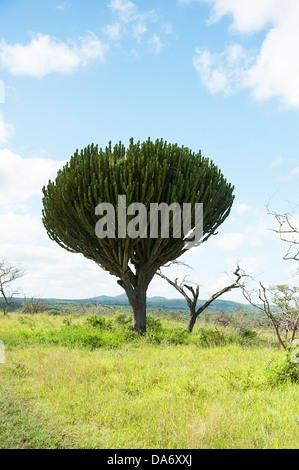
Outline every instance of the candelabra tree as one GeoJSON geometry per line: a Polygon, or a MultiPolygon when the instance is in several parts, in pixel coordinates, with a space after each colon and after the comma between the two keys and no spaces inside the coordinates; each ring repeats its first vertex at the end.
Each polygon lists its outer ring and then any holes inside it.
{"type": "Polygon", "coordinates": [[[228,183],[216,165],[207,158],[202,157],[201,152],[195,153],[186,147],[168,143],[161,139],[154,142],[149,139],[142,143],[131,140],[127,149],[121,142],[113,147],[110,142],[103,150],[93,143],[80,151],[76,151],[69,161],[58,173],[56,179],[43,188],[43,223],[50,238],[67,250],[74,253],[81,253],[118,278],[118,284],[125,290],[133,312],[133,328],[140,333],[146,333],[146,294],[149,284],[160,266],[179,257],[191,246],[188,240],[196,228],[197,220],[194,207],[196,203],[203,203],[203,214],[201,244],[214,234],[229,214],[234,198],[232,185],[228,183]],[[120,195],[125,196],[127,206],[137,202],[144,205],[149,216],[151,203],[165,203],[170,207],[174,202],[181,207],[187,202],[192,208],[190,215],[191,233],[173,236],[175,214],[169,210],[169,236],[161,236],[161,216],[158,225],[158,237],[150,237],[149,218],[147,218],[146,233],[139,231],[145,216],[135,218],[136,211],[126,215],[125,226],[120,227],[115,223],[119,218],[123,209],[120,205],[120,195]],[[95,208],[104,202],[115,209],[115,219],[111,221],[107,217],[106,236],[100,239],[95,228],[99,220],[98,212],[95,208]],[[136,237],[128,236],[126,228],[135,224],[136,237]]]}

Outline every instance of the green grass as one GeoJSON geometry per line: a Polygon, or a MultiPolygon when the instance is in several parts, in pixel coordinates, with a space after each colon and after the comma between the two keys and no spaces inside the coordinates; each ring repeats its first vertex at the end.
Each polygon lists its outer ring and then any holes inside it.
{"type": "Polygon", "coordinates": [[[30,316],[13,314],[6,318],[0,317],[0,337],[5,343],[5,364],[0,364],[0,424],[2,448],[42,447],[47,448],[71,447],[76,448],[159,448],[180,449],[197,448],[212,449],[299,448],[299,414],[298,385],[294,371],[290,374],[284,373],[286,365],[283,351],[255,337],[248,343],[241,335],[233,335],[229,330],[199,325],[191,335],[186,334],[182,323],[151,318],[146,339],[135,335],[125,317],[120,315],[114,318],[34,315],[30,316]],[[7,413],[8,409],[14,410],[9,421],[7,413]],[[13,433],[7,431],[14,428],[20,431],[13,433]]]}
{"type": "Polygon", "coordinates": [[[58,449],[71,447],[69,442],[68,444],[65,436],[59,435],[34,413],[26,408],[24,404],[20,404],[11,398],[9,390],[5,390],[0,386],[0,449],[58,449]]]}

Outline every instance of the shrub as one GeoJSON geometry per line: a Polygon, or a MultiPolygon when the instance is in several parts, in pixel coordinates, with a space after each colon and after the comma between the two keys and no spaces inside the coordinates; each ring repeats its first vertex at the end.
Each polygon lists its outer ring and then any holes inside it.
{"type": "Polygon", "coordinates": [[[240,330],[239,335],[243,338],[249,339],[250,338],[255,338],[257,336],[257,332],[254,331],[249,329],[250,328],[244,328],[240,330]]]}
{"type": "Polygon", "coordinates": [[[165,331],[165,333],[163,336],[163,340],[169,343],[177,345],[180,344],[186,344],[190,337],[190,335],[185,328],[178,328],[177,329],[165,331]]]}
{"type": "Polygon", "coordinates": [[[227,340],[223,333],[219,330],[218,329],[202,328],[200,331],[199,337],[198,341],[200,345],[209,346],[209,347],[213,346],[217,346],[227,344],[227,340]]]}
{"type": "Polygon", "coordinates": [[[45,314],[57,316],[61,314],[61,312],[56,309],[52,309],[44,311],[45,314]]]}
{"type": "Polygon", "coordinates": [[[286,357],[275,360],[270,361],[267,365],[265,369],[267,380],[267,382],[273,385],[282,384],[288,381],[295,383],[299,383],[299,363],[295,363],[290,360],[289,356],[284,356],[286,357]]]}
{"type": "Polygon", "coordinates": [[[131,324],[132,320],[131,317],[128,316],[123,313],[118,313],[114,315],[114,320],[117,324],[122,325],[131,324]]]}
{"type": "Polygon", "coordinates": [[[151,331],[161,331],[162,329],[162,324],[160,319],[156,317],[149,315],[147,317],[147,329],[151,331]]]}
{"type": "Polygon", "coordinates": [[[95,327],[100,327],[106,329],[112,329],[112,325],[111,320],[97,315],[93,313],[86,318],[86,323],[88,326],[95,327]]]}
{"type": "Polygon", "coordinates": [[[45,311],[45,306],[42,302],[35,300],[31,299],[30,301],[25,301],[27,302],[22,303],[22,309],[23,313],[27,313],[31,314],[40,313],[45,311]]]}

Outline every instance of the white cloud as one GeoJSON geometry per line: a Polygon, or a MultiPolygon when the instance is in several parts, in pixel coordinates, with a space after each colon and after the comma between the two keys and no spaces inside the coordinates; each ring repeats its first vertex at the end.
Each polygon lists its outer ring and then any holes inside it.
{"type": "Polygon", "coordinates": [[[111,25],[107,24],[102,30],[108,37],[111,40],[118,40],[121,36],[121,24],[119,23],[115,23],[111,25]]]}
{"type": "Polygon", "coordinates": [[[142,35],[146,33],[148,29],[144,23],[140,22],[141,23],[137,23],[133,28],[133,36],[138,40],[136,41],[140,41],[142,37],[142,35]]]}
{"type": "Polygon", "coordinates": [[[0,80],[0,102],[2,105],[5,101],[5,85],[3,80],[0,80]]]}
{"type": "MultiPolygon", "coordinates": [[[[115,278],[81,255],[75,255],[66,251],[50,240],[42,223],[41,210],[36,206],[34,197],[40,201],[42,196],[42,187],[47,184],[49,179],[53,180],[58,171],[66,162],[41,157],[23,158],[7,149],[1,149],[0,157],[0,258],[7,258],[11,264],[19,266],[26,270],[26,275],[19,281],[18,288],[28,296],[66,298],[87,298],[103,294],[110,295],[116,295],[124,292],[118,285],[115,278]]],[[[41,156],[46,153],[42,148],[40,152],[41,156]]]]}
{"type": "Polygon", "coordinates": [[[271,165],[271,167],[276,167],[281,165],[283,160],[279,155],[278,157],[276,157],[272,160],[271,165]]]}
{"type": "Polygon", "coordinates": [[[110,0],[108,7],[110,8],[118,14],[121,21],[126,23],[127,22],[131,21],[135,18],[136,14],[136,5],[132,2],[129,0],[110,0]]]}
{"type": "Polygon", "coordinates": [[[212,94],[222,92],[226,95],[232,93],[233,89],[240,86],[242,82],[242,78],[251,59],[242,46],[236,43],[227,45],[222,53],[216,53],[212,54],[207,48],[196,48],[195,52],[196,54],[193,59],[193,64],[200,76],[202,82],[212,94]]]}
{"type": "Polygon", "coordinates": [[[259,0],[237,0],[198,0],[211,4],[212,8],[211,16],[208,22],[212,23],[217,21],[226,15],[232,15],[233,19],[232,27],[235,31],[243,33],[252,34],[280,21],[285,12],[285,7],[289,0],[263,0],[262,2],[259,0]]]}
{"type": "MultiPolygon", "coordinates": [[[[212,93],[221,92],[228,93],[238,88],[249,88],[254,99],[260,101],[276,98],[287,108],[299,109],[299,57],[298,53],[299,33],[298,23],[299,13],[299,2],[295,0],[240,0],[195,0],[201,2],[209,3],[212,9],[209,25],[229,14],[232,18],[231,28],[234,33],[247,34],[253,34],[257,32],[265,31],[265,36],[259,51],[255,53],[241,49],[245,55],[232,63],[226,48],[221,54],[214,54],[207,50],[197,49],[193,64],[199,73],[203,83],[212,93]]],[[[193,0],[184,0],[184,4],[193,0]]]]}
{"type": "Polygon", "coordinates": [[[298,174],[299,172],[299,166],[296,167],[292,169],[292,174],[298,174]]]}
{"type": "Polygon", "coordinates": [[[261,273],[265,268],[268,263],[269,260],[267,256],[262,255],[258,255],[258,256],[247,257],[243,257],[239,258],[235,257],[228,258],[226,261],[229,266],[234,266],[239,265],[241,269],[245,271],[246,274],[250,276],[257,276],[261,274],[261,273]]]}
{"type": "Polygon", "coordinates": [[[2,145],[7,142],[7,141],[11,136],[14,132],[14,127],[12,124],[6,123],[2,114],[0,112],[0,145],[2,145]]]}
{"type": "Polygon", "coordinates": [[[245,246],[246,240],[245,234],[243,233],[225,233],[227,234],[218,235],[216,245],[221,249],[227,251],[237,250],[240,249],[245,246]]]}
{"type": "Polygon", "coordinates": [[[173,34],[173,28],[171,24],[167,23],[163,25],[163,31],[166,36],[169,35],[173,34]]]}
{"type": "Polygon", "coordinates": [[[150,50],[156,54],[159,54],[163,46],[163,45],[159,36],[155,34],[148,40],[148,43],[150,50]]]}
{"type": "Polygon", "coordinates": [[[23,158],[19,155],[3,148],[0,152],[0,205],[3,207],[12,204],[17,205],[22,203],[32,196],[42,196],[42,187],[47,184],[49,179],[56,175],[57,170],[66,162],[59,161],[43,158],[23,158]]]}
{"type": "Polygon", "coordinates": [[[16,244],[10,243],[0,245],[0,258],[6,257],[12,265],[17,265],[24,269],[26,274],[19,282],[20,287],[27,297],[31,296],[76,299],[88,298],[100,295],[118,295],[124,293],[123,289],[117,284],[116,277],[112,276],[107,272],[103,270],[93,262],[85,258],[80,254],[70,253],[56,245],[54,242],[44,246],[38,242],[34,245],[21,243],[16,244]]]}
{"type": "MultiPolygon", "coordinates": [[[[141,10],[139,5],[129,0],[109,0],[108,7],[114,14],[115,20],[113,24],[105,26],[102,30],[111,40],[116,40],[125,35],[133,38],[140,44],[144,38],[148,46],[148,52],[158,54],[161,50],[163,46],[161,36],[169,36],[172,32],[172,26],[168,23],[160,27],[160,34],[153,32],[151,24],[159,22],[159,15],[157,9],[150,9],[142,11],[141,10]]],[[[134,53],[137,53],[136,49],[133,49],[134,53]]]]}
{"type": "Polygon", "coordinates": [[[215,247],[225,251],[234,251],[237,253],[245,252],[247,250],[251,251],[252,249],[263,245],[265,238],[273,238],[273,234],[270,229],[269,222],[265,216],[265,212],[250,206],[244,203],[242,204],[238,204],[233,208],[232,215],[230,218],[233,225],[237,227],[237,230],[222,234],[218,234],[210,243],[213,243],[215,247]]]}
{"type": "Polygon", "coordinates": [[[66,9],[67,5],[67,3],[65,2],[61,4],[56,6],[55,8],[59,10],[63,10],[66,9]]]}
{"type": "Polygon", "coordinates": [[[34,216],[27,214],[17,214],[10,211],[6,213],[0,215],[0,225],[1,229],[0,234],[0,240],[1,244],[6,243],[16,242],[21,243],[31,242],[35,240],[40,240],[46,237],[46,233],[41,221],[41,217],[34,216]]]}
{"type": "Polygon", "coordinates": [[[108,50],[108,46],[99,40],[94,33],[89,32],[86,36],[81,37],[78,44],[73,42],[68,44],[48,35],[38,33],[33,36],[30,42],[24,45],[19,43],[11,45],[4,40],[0,41],[0,67],[17,76],[29,76],[37,78],[41,78],[50,73],[54,72],[58,72],[66,74],[72,73],[80,67],[84,67],[91,61],[96,59],[103,61],[108,50]]]}
{"type": "Polygon", "coordinates": [[[252,210],[250,206],[246,204],[242,203],[244,204],[236,204],[234,207],[234,208],[238,215],[242,215],[247,213],[251,211],[252,210]]]}

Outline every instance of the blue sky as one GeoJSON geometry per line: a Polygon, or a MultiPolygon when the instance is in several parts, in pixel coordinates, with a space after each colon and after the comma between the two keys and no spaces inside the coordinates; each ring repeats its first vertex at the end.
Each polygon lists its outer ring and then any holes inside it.
{"type": "MultiPolygon", "coordinates": [[[[229,182],[235,185],[235,202],[230,216],[221,227],[218,235],[200,247],[191,249],[183,258],[194,269],[176,268],[165,270],[169,275],[182,277],[186,274],[200,284],[202,298],[226,285],[237,262],[248,272],[267,284],[296,284],[294,264],[281,260],[287,248],[271,230],[275,220],[266,214],[266,203],[274,210],[285,212],[298,203],[299,161],[299,80],[298,33],[299,8],[297,0],[158,0],[134,1],[128,0],[42,1],[1,0],[0,5],[0,246],[0,256],[25,268],[27,273],[19,283],[26,296],[84,298],[104,294],[111,295],[123,293],[114,278],[81,256],[68,253],[49,240],[41,223],[41,189],[56,173],[75,151],[93,142],[104,148],[108,141],[128,143],[131,136],[138,140],[162,138],[198,150],[217,164],[229,182]]],[[[177,296],[170,286],[155,277],[148,291],[149,295],[177,296]]],[[[233,291],[223,298],[242,301],[241,293],[233,291]]]]}

